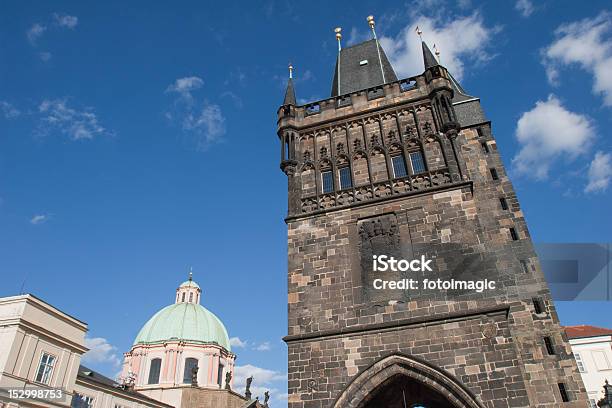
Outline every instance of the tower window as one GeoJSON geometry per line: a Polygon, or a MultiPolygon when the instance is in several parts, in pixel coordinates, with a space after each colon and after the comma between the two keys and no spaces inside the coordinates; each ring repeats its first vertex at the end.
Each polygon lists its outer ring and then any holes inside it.
{"type": "Polygon", "coordinates": [[[187,358],[185,361],[184,374],[183,383],[188,384],[192,383],[193,377],[193,369],[198,366],[198,360],[194,358],[187,358]]]}
{"type": "Polygon", "coordinates": [[[533,301],[534,309],[535,313],[538,314],[543,313],[545,309],[545,307],[541,298],[533,298],[532,301],[533,301]]]}
{"type": "Polygon", "coordinates": [[[158,384],[159,382],[160,373],[161,365],[161,360],[160,358],[156,358],[151,360],[149,373],[148,384],[158,384]]]}
{"type": "Polygon", "coordinates": [[[185,292],[183,292],[181,298],[181,302],[185,302],[185,292]]]}
{"type": "Polygon", "coordinates": [[[350,167],[343,167],[339,169],[340,189],[344,189],[352,187],[352,184],[351,171],[350,167]]]}
{"type": "Polygon", "coordinates": [[[529,266],[526,260],[520,260],[520,264],[522,269],[524,273],[529,273],[529,266]]]}
{"type": "Polygon", "coordinates": [[[414,175],[415,174],[417,174],[425,172],[425,166],[423,158],[421,152],[413,152],[409,154],[412,167],[414,175]]]}
{"type": "Polygon", "coordinates": [[[495,168],[491,168],[490,170],[491,176],[493,180],[498,180],[499,178],[497,170],[495,168]]]}
{"type": "Polygon", "coordinates": [[[515,228],[512,227],[510,228],[509,229],[512,240],[517,241],[519,238],[515,228]]]}
{"type": "Polygon", "coordinates": [[[45,384],[49,384],[51,377],[52,377],[54,365],[55,365],[56,357],[46,353],[43,353],[40,360],[35,381],[39,383],[45,384]]]}
{"type": "Polygon", "coordinates": [[[570,401],[569,396],[564,383],[558,383],[558,386],[562,400],[563,402],[567,402],[570,401]]]}
{"type": "Polygon", "coordinates": [[[544,336],[544,341],[547,352],[550,355],[554,355],[556,354],[554,349],[551,337],[546,336],[545,338],[544,336]]]}
{"type": "Polygon", "coordinates": [[[477,133],[479,137],[481,137],[485,134],[484,133],[481,127],[478,127],[477,129],[477,133]]]}
{"type": "Polygon", "coordinates": [[[487,143],[486,142],[482,142],[481,145],[482,149],[485,154],[488,154],[490,151],[487,143]]]}
{"type": "Polygon", "coordinates": [[[502,210],[508,210],[508,206],[507,201],[504,197],[500,198],[500,203],[502,210]]]}
{"type": "Polygon", "coordinates": [[[394,177],[397,178],[405,177],[407,174],[407,172],[404,157],[402,154],[392,157],[392,164],[394,177]]]}
{"type": "Polygon", "coordinates": [[[193,292],[190,292],[189,295],[189,303],[193,303],[193,292]]]}
{"type": "Polygon", "coordinates": [[[329,193],[333,191],[333,176],[332,171],[324,171],[321,173],[322,179],[322,192],[325,193],[329,193]]]}

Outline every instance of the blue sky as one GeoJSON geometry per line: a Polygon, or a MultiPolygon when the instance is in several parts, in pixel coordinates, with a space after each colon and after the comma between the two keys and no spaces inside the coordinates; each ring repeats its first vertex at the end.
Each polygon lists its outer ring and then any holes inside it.
{"type": "MultiPolygon", "coordinates": [[[[493,2],[431,0],[411,3],[362,1],[301,3],[274,0],[258,3],[184,2],[180,5],[145,2],[2,2],[0,18],[0,272],[3,276],[0,296],[19,293],[22,287],[90,324],[89,340],[96,352],[88,357],[88,365],[114,376],[121,353],[128,350],[138,330],[154,312],[172,301],[175,288],[186,276],[190,265],[204,290],[202,303],[224,321],[231,335],[245,343],[235,349],[242,374],[255,370],[255,385],[273,389],[274,407],[285,404],[286,349],[280,338],[286,333],[286,179],[280,170],[274,115],[283,95],[289,60],[296,67],[296,91],[300,102],[328,97],[336,52],[333,28],[342,25],[345,45],[368,39],[367,14],[376,15],[378,35],[400,77],[420,74],[421,62],[415,25],[422,27],[425,41],[439,46],[442,60],[470,93],[481,97],[535,242],[609,242],[612,223],[609,211],[612,152],[609,135],[612,104],[612,18],[604,2],[543,1],[493,2]]],[[[564,324],[590,323],[611,326],[608,303],[559,303],[559,316],[564,324]]]]}

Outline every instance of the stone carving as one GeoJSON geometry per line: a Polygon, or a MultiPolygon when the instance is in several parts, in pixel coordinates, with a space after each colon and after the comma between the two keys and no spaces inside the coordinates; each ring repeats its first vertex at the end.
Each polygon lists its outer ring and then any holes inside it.
{"type": "Polygon", "coordinates": [[[392,142],[397,140],[397,138],[396,133],[392,130],[391,130],[388,135],[388,139],[392,142]]]}
{"type": "Polygon", "coordinates": [[[425,132],[425,134],[429,134],[428,135],[432,133],[432,127],[430,122],[428,121],[427,121],[423,124],[423,128],[425,132]]]}
{"type": "Polygon", "coordinates": [[[328,149],[326,147],[322,147],[320,150],[320,154],[321,158],[326,158],[328,154],[328,149]]]}
{"type": "Polygon", "coordinates": [[[355,139],[353,143],[353,145],[356,151],[357,150],[361,148],[361,140],[357,139],[355,139]]]}
{"type": "Polygon", "coordinates": [[[309,380],[307,385],[309,393],[310,392],[316,391],[318,387],[317,380],[313,379],[311,379],[309,380]]]}
{"type": "Polygon", "coordinates": [[[405,131],[405,135],[409,138],[411,138],[415,136],[415,131],[413,126],[407,125],[405,131]]]}
{"type": "Polygon", "coordinates": [[[372,145],[374,146],[379,144],[379,139],[377,134],[375,133],[371,136],[370,140],[371,144],[372,145]]]}
{"type": "Polygon", "coordinates": [[[268,404],[269,398],[270,400],[270,395],[269,391],[265,391],[264,394],[264,407],[267,408],[269,406],[268,404]]]}
{"type": "Polygon", "coordinates": [[[250,388],[253,380],[253,376],[251,376],[246,379],[246,384],[245,397],[250,400],[252,395],[250,388]]]}
{"type": "Polygon", "coordinates": [[[191,385],[194,386],[198,386],[197,376],[199,369],[199,368],[196,364],[196,366],[192,368],[191,373],[191,385]]]}
{"type": "Polygon", "coordinates": [[[230,382],[232,378],[232,374],[229,370],[226,374],[225,379],[225,389],[230,390],[231,390],[230,382]]]}
{"type": "Polygon", "coordinates": [[[483,325],[481,329],[482,333],[485,338],[491,338],[495,336],[497,332],[497,328],[495,322],[491,321],[489,321],[483,325]]]}
{"type": "Polygon", "coordinates": [[[342,143],[338,143],[337,146],[337,151],[340,155],[340,153],[344,153],[344,144],[342,143]]]}
{"type": "Polygon", "coordinates": [[[311,157],[311,155],[310,151],[306,150],[303,155],[304,162],[305,161],[310,161],[311,157]]]}

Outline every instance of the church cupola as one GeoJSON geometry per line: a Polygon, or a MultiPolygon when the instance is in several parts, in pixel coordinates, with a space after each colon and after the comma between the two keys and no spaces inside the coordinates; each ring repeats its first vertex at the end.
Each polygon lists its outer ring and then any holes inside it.
{"type": "Polygon", "coordinates": [[[193,281],[192,275],[194,274],[190,270],[188,280],[184,282],[177,288],[176,293],[176,297],[175,304],[182,303],[192,303],[199,304],[200,300],[201,288],[197,283],[193,281]]]}

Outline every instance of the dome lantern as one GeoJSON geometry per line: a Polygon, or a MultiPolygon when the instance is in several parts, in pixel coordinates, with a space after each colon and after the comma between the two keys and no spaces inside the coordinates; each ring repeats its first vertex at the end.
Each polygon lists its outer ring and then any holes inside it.
{"type": "Polygon", "coordinates": [[[190,269],[188,280],[184,282],[178,287],[176,291],[176,295],[175,304],[182,303],[191,303],[200,304],[200,300],[201,290],[200,286],[193,280],[193,276],[192,267],[190,269]]]}

